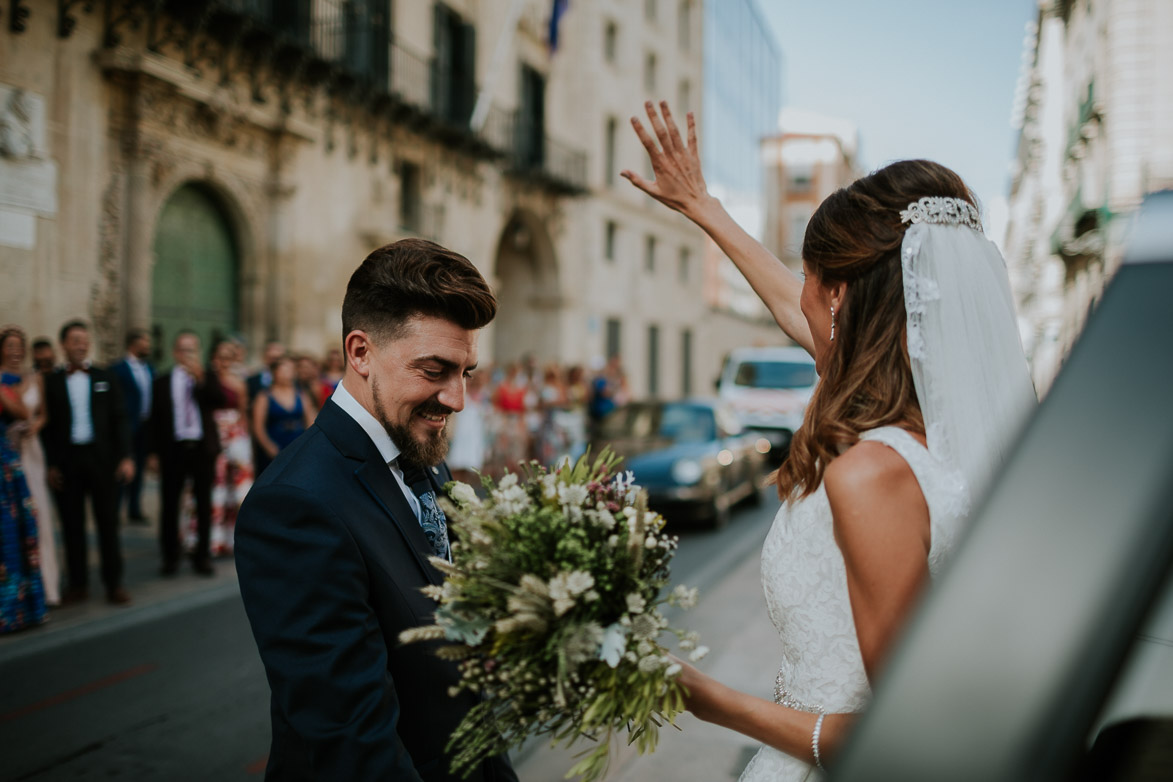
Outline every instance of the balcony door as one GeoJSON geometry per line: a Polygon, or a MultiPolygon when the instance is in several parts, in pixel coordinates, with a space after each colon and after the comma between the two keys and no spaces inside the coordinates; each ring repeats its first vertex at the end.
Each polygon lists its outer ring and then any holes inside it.
{"type": "Polygon", "coordinates": [[[434,55],[432,81],[433,105],[436,114],[451,125],[462,126],[468,125],[476,95],[475,68],[475,27],[464,22],[460,16],[442,3],[434,5],[434,55]]]}
{"type": "Polygon", "coordinates": [[[544,163],[545,156],[544,141],[545,137],[544,120],[544,106],[545,78],[541,73],[526,65],[522,65],[521,70],[520,101],[517,127],[518,159],[522,170],[541,169],[544,163]]]}

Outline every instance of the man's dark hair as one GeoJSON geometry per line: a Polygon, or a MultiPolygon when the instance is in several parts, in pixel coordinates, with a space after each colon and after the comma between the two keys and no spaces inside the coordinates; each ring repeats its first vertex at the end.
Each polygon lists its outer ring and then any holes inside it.
{"type": "Polygon", "coordinates": [[[372,252],[353,274],[347,287],[342,309],[343,337],[355,330],[363,330],[376,339],[394,339],[400,337],[408,320],[419,315],[443,318],[469,330],[483,329],[496,315],[496,300],[485,279],[468,259],[431,241],[413,238],[386,245],[372,252]]]}
{"type": "Polygon", "coordinates": [[[140,328],[132,328],[127,333],[125,339],[125,347],[128,348],[140,339],[149,338],[150,334],[147,330],[140,328]]]}
{"type": "Polygon", "coordinates": [[[59,334],[59,339],[63,344],[69,332],[75,329],[81,329],[88,332],[89,330],[87,323],[81,320],[70,320],[61,327],[59,334]]]}
{"type": "Polygon", "coordinates": [[[38,337],[32,342],[31,349],[34,351],[45,348],[53,349],[53,345],[48,337],[38,337]]]}

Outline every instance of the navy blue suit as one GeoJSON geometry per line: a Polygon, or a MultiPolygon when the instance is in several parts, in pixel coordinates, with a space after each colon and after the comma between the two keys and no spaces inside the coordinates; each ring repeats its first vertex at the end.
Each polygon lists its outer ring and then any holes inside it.
{"type": "MultiPolygon", "coordinates": [[[[119,506],[124,496],[128,501],[128,515],[133,519],[140,519],[143,515],[141,509],[141,493],[147,453],[147,428],[143,417],[149,418],[151,413],[149,408],[144,410],[144,396],[136,381],[127,359],[123,358],[109,367],[119,382],[127,412],[127,419],[131,434],[132,454],[135,465],[135,476],[119,495],[119,506]]],[[[151,384],[155,379],[155,369],[149,364],[145,364],[151,384]]]]}
{"type": "MultiPolygon", "coordinates": [[[[400,645],[397,635],[405,629],[431,623],[435,603],[420,592],[422,586],[441,583],[442,576],[426,561],[432,550],[415,515],[373,442],[356,422],[332,401],[327,402],[307,432],[282,452],[252,487],[237,518],[235,555],[242,597],[271,687],[272,742],[266,780],[422,780],[426,782],[454,782],[445,746],[452,731],[476,701],[468,692],[451,698],[447,691],[460,678],[455,664],[435,658],[433,644],[400,645]]],[[[517,782],[506,757],[487,760],[467,777],[475,782],[517,782]]],[[[433,478],[437,487],[451,476],[443,465],[433,478]]]]}

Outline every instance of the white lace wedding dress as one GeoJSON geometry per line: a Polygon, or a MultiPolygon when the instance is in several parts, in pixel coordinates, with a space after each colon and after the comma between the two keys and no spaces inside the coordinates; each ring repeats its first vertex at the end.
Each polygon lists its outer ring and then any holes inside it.
{"type": "MultiPolygon", "coordinates": [[[[783,503],[764,544],[761,568],[763,587],[770,617],[782,643],[782,658],[775,689],[775,702],[806,711],[832,713],[856,712],[864,709],[870,694],[848,596],[844,561],[833,536],[831,511],[824,488],[820,485],[816,492],[792,504],[783,503]]],[[[958,472],[948,469],[911,435],[897,427],[883,427],[863,433],[860,439],[880,442],[892,448],[910,465],[929,507],[931,542],[928,563],[931,576],[936,576],[958,533],[969,508],[965,480],[958,472]]],[[[740,778],[741,782],[771,782],[816,779],[820,774],[811,764],[764,746],[747,766],[740,778]]]]}

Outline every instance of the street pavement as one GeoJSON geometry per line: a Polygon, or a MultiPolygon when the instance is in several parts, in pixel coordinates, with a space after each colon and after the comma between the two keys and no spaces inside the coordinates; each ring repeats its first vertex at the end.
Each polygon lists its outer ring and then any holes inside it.
{"type": "MultiPolygon", "coordinates": [[[[107,605],[93,583],[89,603],[52,610],[47,624],[0,638],[0,726],[7,751],[2,778],[9,780],[235,780],[261,778],[269,742],[268,688],[243,610],[231,559],[217,561],[214,577],[198,576],[185,567],[176,578],[160,577],[155,526],[122,528],[128,588],[135,602],[127,608],[107,605]]],[[[758,579],[758,553],[778,502],[768,492],[762,507],[737,510],[729,527],[719,531],[684,531],[674,566],[674,580],[701,588],[701,602],[691,611],[672,617],[674,625],[696,630],[712,652],[699,666],[732,686],[769,697],[777,660],[777,641],[768,622],[758,579]]],[[[682,730],[664,729],[657,753],[641,757],[625,746],[616,748],[608,780],[619,782],[666,779],[733,780],[754,750],[752,741],[684,714],[677,722],[682,730]]],[[[520,782],[556,782],[572,764],[571,753],[534,741],[514,753],[520,782]]]]}

